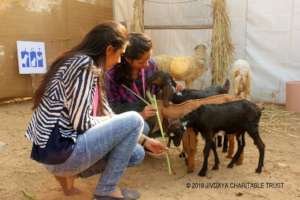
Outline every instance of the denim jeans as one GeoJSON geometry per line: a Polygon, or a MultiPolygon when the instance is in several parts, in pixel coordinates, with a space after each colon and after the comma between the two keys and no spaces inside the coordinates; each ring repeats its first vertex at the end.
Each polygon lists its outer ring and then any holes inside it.
{"type": "MultiPolygon", "coordinates": [[[[103,172],[107,163],[108,157],[108,155],[103,158],[95,163],[95,164],[91,166],[87,169],[81,172],[80,171],[79,177],[84,178],[90,177],[94,175],[99,174],[103,172]]],[[[141,157],[144,157],[145,152],[143,147],[139,144],[138,143],[132,154],[128,164],[128,167],[131,167],[136,165],[140,163],[141,161],[141,157]]],[[[150,131],[150,128],[147,122],[144,119],[144,128],[142,132],[144,135],[148,135],[150,131]]]]}
{"type": "Polygon", "coordinates": [[[60,176],[68,176],[77,175],[94,165],[101,160],[105,160],[105,165],[103,168],[103,172],[97,185],[96,188],[95,194],[100,195],[106,195],[115,190],[117,184],[123,173],[128,166],[133,166],[141,163],[144,158],[145,152],[141,145],[137,143],[139,135],[143,130],[144,124],[143,118],[137,113],[133,111],[129,111],[112,117],[112,119],[105,121],[91,128],[84,133],[78,136],[74,150],[69,158],[64,163],[56,165],[45,165],[48,170],[55,175],[60,176]]]}

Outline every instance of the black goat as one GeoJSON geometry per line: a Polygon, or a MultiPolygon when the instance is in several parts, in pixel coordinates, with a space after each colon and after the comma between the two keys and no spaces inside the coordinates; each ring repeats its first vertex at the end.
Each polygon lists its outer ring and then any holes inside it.
{"type": "Polygon", "coordinates": [[[259,151],[259,159],[258,166],[256,170],[257,173],[261,173],[264,162],[264,158],[265,146],[259,134],[259,122],[261,115],[261,109],[255,104],[249,101],[245,100],[238,101],[232,102],[216,105],[213,104],[209,105],[203,105],[194,111],[185,116],[182,120],[183,122],[187,122],[186,126],[194,129],[195,133],[200,132],[202,136],[205,140],[205,146],[203,151],[204,155],[204,160],[202,168],[198,174],[200,176],[205,176],[207,172],[208,160],[209,153],[212,148],[214,155],[215,159],[215,163],[212,170],[217,170],[219,167],[219,159],[217,154],[215,141],[213,139],[216,133],[221,130],[225,131],[225,134],[231,134],[236,133],[236,136],[238,144],[238,149],[231,161],[228,165],[228,168],[232,168],[239,158],[244,149],[245,143],[244,135],[246,131],[253,140],[259,151]]]}
{"type": "Polygon", "coordinates": [[[204,98],[220,94],[224,94],[228,93],[230,85],[230,83],[228,79],[227,79],[223,86],[218,86],[220,85],[215,86],[211,86],[205,89],[201,90],[189,89],[185,89],[183,90],[179,93],[175,93],[172,98],[171,101],[176,104],[182,103],[183,102],[187,100],[193,99],[197,99],[204,98]]]}
{"type": "Polygon", "coordinates": [[[176,83],[170,75],[166,72],[160,71],[156,71],[151,77],[147,79],[147,85],[150,89],[153,83],[155,85],[161,90],[158,98],[162,99],[163,101],[164,106],[168,106],[170,101],[172,100],[173,96],[176,92],[175,87],[176,87],[176,83]]]}
{"type": "Polygon", "coordinates": [[[178,147],[179,146],[181,142],[181,138],[182,138],[185,131],[184,127],[181,123],[181,121],[177,119],[178,120],[168,120],[167,125],[166,132],[169,139],[168,142],[167,146],[170,147],[171,143],[171,141],[173,142],[174,146],[178,147]]]}

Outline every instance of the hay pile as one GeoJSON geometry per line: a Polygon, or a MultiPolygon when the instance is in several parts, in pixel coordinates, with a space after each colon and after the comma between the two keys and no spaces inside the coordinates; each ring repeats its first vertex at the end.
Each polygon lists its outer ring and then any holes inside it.
{"type": "Polygon", "coordinates": [[[133,6],[134,9],[133,14],[133,23],[131,28],[131,32],[144,32],[144,0],[135,0],[133,6]]]}
{"type": "Polygon", "coordinates": [[[213,19],[212,42],[212,51],[211,55],[212,71],[212,80],[213,84],[223,84],[225,78],[227,74],[228,65],[229,67],[233,62],[233,57],[234,49],[230,33],[230,28],[231,26],[229,17],[227,12],[226,1],[224,0],[213,0],[213,19]]]}

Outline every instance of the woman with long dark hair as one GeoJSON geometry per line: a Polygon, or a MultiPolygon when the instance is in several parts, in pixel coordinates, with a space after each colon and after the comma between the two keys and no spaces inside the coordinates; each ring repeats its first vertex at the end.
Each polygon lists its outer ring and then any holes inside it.
{"type": "MultiPolygon", "coordinates": [[[[109,119],[91,116],[93,100],[96,88],[105,71],[109,70],[114,65],[119,62],[121,55],[124,51],[124,47],[127,41],[127,31],[122,25],[114,22],[107,22],[94,27],[77,46],[66,52],[54,61],[37,91],[34,98],[34,111],[26,133],[27,138],[33,142],[31,158],[43,164],[57,179],[63,187],[65,193],[72,192],[73,188],[68,183],[76,176],[92,166],[96,166],[102,159],[105,163],[103,173],[96,188],[94,199],[137,199],[139,195],[136,191],[118,189],[117,185],[123,173],[127,167],[139,164],[144,159],[144,150],[138,142],[155,152],[162,152],[166,148],[161,143],[146,141],[141,133],[144,125],[142,117],[136,112],[128,112],[118,115],[114,114],[106,102],[105,95],[102,95],[102,107],[110,115],[109,119]]],[[[99,94],[105,94],[99,86],[99,94]]]]}
{"type": "Polygon", "coordinates": [[[156,121],[154,116],[156,111],[152,106],[148,106],[135,95],[138,95],[146,100],[146,90],[150,90],[155,95],[159,90],[153,86],[151,88],[147,88],[146,80],[153,75],[157,68],[155,62],[151,59],[150,59],[152,51],[152,41],[146,34],[140,33],[129,33],[129,41],[124,54],[121,57],[121,62],[108,71],[105,77],[105,84],[108,100],[114,112],[119,113],[132,110],[139,112],[145,120],[145,135],[154,127],[156,121]]]}

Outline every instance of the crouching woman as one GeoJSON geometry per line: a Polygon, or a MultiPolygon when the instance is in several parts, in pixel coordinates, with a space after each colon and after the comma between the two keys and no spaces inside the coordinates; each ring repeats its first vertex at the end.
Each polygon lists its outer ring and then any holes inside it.
{"type": "Polygon", "coordinates": [[[142,143],[154,152],[161,153],[166,148],[160,142],[150,139],[145,141],[145,137],[141,133],[144,125],[143,118],[136,112],[128,112],[118,115],[113,115],[103,96],[102,107],[111,115],[106,121],[101,118],[91,116],[92,104],[96,86],[98,82],[100,71],[104,72],[119,61],[127,39],[127,30],[121,25],[114,22],[106,22],[95,27],[88,33],[78,45],[65,53],[54,61],[37,91],[34,98],[34,111],[26,133],[27,138],[33,142],[31,158],[43,164],[61,183],[65,193],[72,192],[73,187],[67,189],[64,180],[69,180],[102,160],[106,160],[102,175],[96,187],[94,199],[129,199],[128,194],[133,199],[137,199],[139,195],[136,191],[118,189],[117,184],[127,167],[139,164],[144,159],[144,149],[138,142],[142,143]]]}

